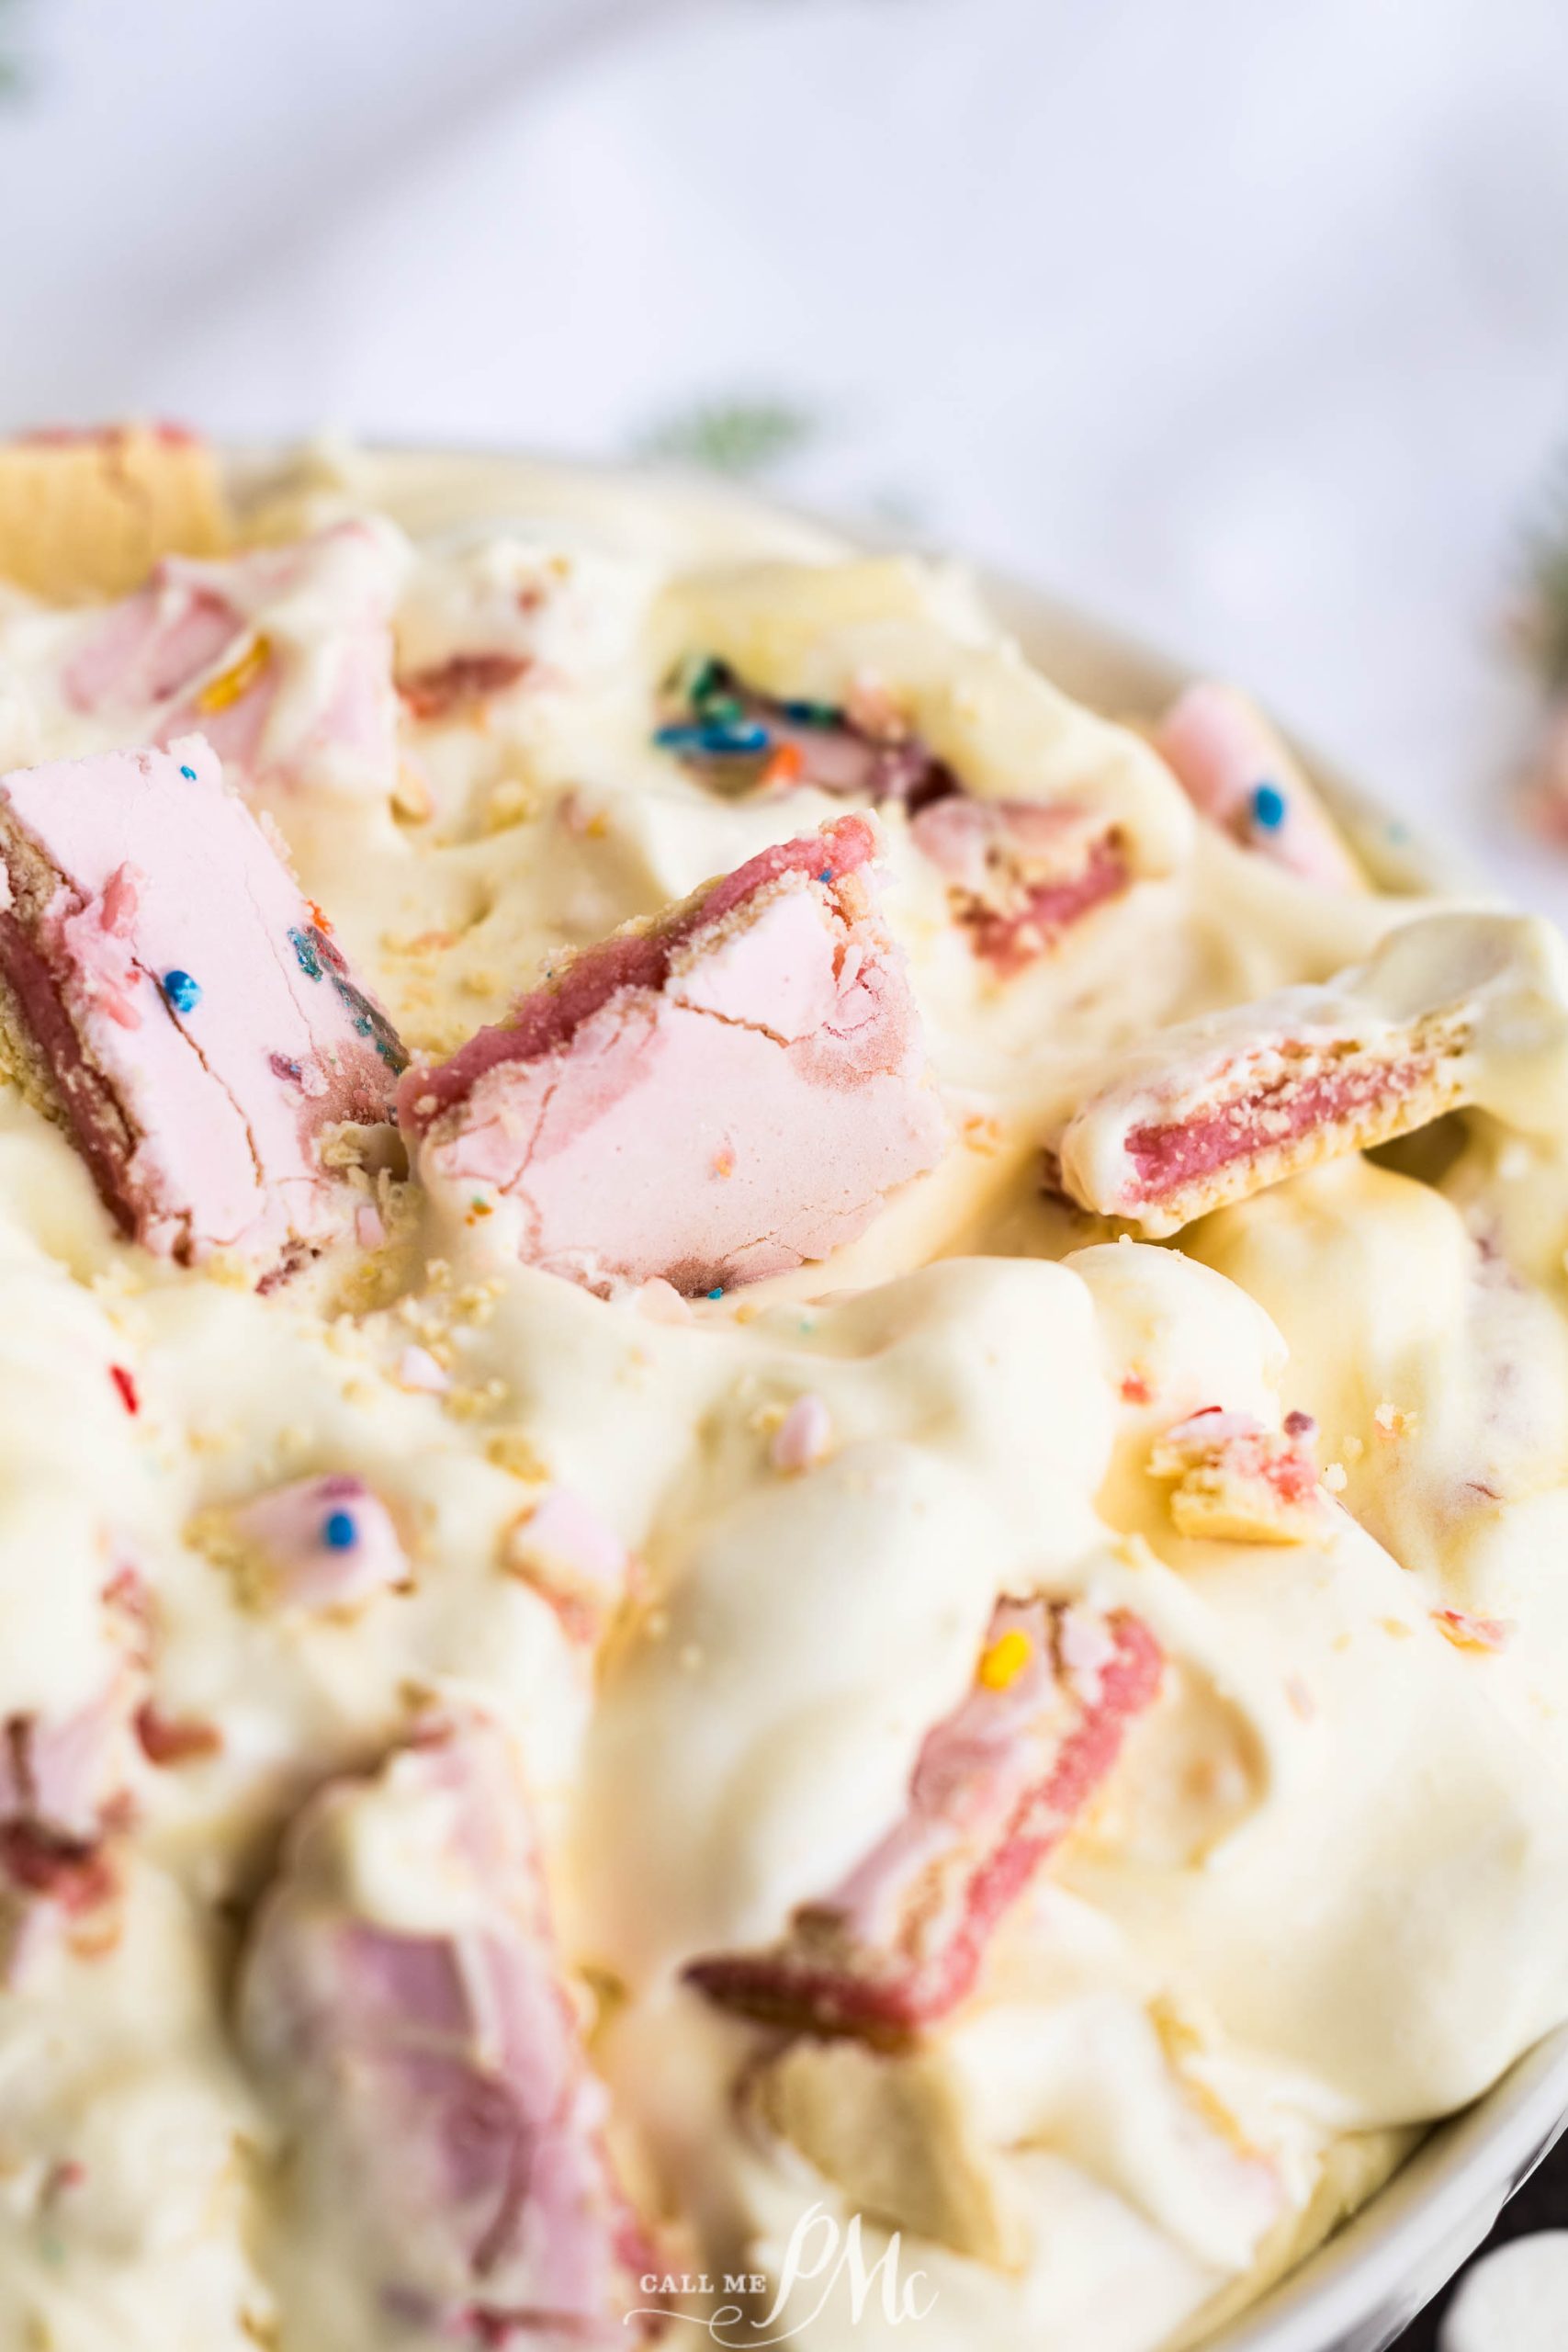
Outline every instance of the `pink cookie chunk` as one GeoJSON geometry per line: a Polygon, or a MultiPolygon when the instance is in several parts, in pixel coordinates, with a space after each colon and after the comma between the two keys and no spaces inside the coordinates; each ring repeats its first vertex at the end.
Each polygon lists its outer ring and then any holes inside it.
{"type": "Polygon", "coordinates": [[[576,957],[561,977],[521,1001],[507,1024],[481,1030],[445,1065],[410,1071],[399,1091],[399,1114],[427,1189],[458,1212],[509,1204],[524,1259],[599,1290],[661,1276],[687,1295],[749,1282],[824,1257],[866,1227],[890,1189],[931,1168],[942,1151],[946,1122],[922,1071],[920,1027],[899,955],[879,921],[865,869],[876,844],[869,820],[847,815],[817,834],[768,850],[647,925],[628,928],[576,957]]]}
{"type": "Polygon", "coordinates": [[[1391,930],[1365,962],[1322,984],[1304,984],[1156,1033],[1123,1050],[1062,1126],[1056,1149],[1061,1189],[1080,1206],[1128,1220],[1156,1238],[1335,1156],[1387,1142],[1457,1108],[1477,1105],[1527,1132],[1555,1132],[1568,1095],[1568,960],[1551,929],[1529,918],[1452,912],[1425,916],[1391,930]]]}
{"type": "Polygon", "coordinates": [[[393,2312],[437,2342],[592,2347],[646,2341],[647,2329],[624,2320],[650,2299],[637,2282],[655,2264],[612,2171],[602,2136],[606,2097],[586,2064],[572,1993],[552,1936],[531,1817],[501,1734],[473,1715],[434,1723],[394,1753],[375,1779],[330,1782],[299,1817],[253,1933],[241,1980],[241,2036],[259,2076],[276,2097],[296,2144],[295,2183],[314,2211],[330,2216],[335,2258],[358,2272],[371,2309],[393,2312]]]}
{"type": "Polygon", "coordinates": [[[953,914],[970,933],[975,952],[1005,977],[1021,969],[1056,944],[1067,930],[1097,907],[1126,891],[1132,876],[1117,826],[1096,813],[1064,803],[987,800],[950,796],[920,810],[910,826],[914,843],[946,876],[953,914]]]}
{"type": "Polygon", "coordinates": [[[1141,1621],[1122,1611],[1106,1617],[1080,1605],[1004,1600],[996,1609],[970,1694],[927,1735],[917,1758],[905,1814],[831,1894],[796,1909],[782,1941],[769,1951],[714,1955],[693,1963],[687,1976],[716,2003],[770,2021],[895,2042],[940,2019],[973,1988],[994,1930],[1113,1769],[1128,1723],[1156,1697],[1164,1666],[1159,1647],[1141,1621]]]}
{"type": "Polygon", "coordinates": [[[359,989],[261,827],[224,783],[216,756],[197,738],[171,750],[113,752],[0,776],[0,854],[7,888],[0,922],[0,999],[12,1057],[35,1101],[68,1128],[105,1202],[127,1232],[154,1252],[191,1263],[228,1251],[263,1275],[285,1271],[348,1220],[354,1197],[321,1167],[320,1138],[331,1122],[386,1120],[394,1080],[406,1059],[386,1018],[359,989]]]}
{"type": "Polygon", "coordinates": [[[391,615],[399,566],[396,551],[376,526],[351,520],[292,545],[209,562],[169,556],[137,594],[86,618],[61,674],[63,697],[75,711],[114,720],[119,740],[164,745],[191,731],[202,732],[240,785],[344,783],[389,791],[397,773],[397,700],[392,683],[391,615]],[[296,616],[310,613],[308,642],[296,616]]]}
{"type": "Polygon", "coordinates": [[[1179,1534],[1204,1539],[1288,1544],[1323,1539],[1331,1508],[1320,1485],[1313,1450],[1316,1428],[1307,1414],[1289,1414],[1282,1431],[1271,1431],[1251,1416],[1210,1406],[1167,1430],[1150,1452],[1148,1469],[1154,1478],[1172,1481],[1168,1509],[1179,1534]]]}
{"type": "Polygon", "coordinates": [[[1155,745],[1200,813],[1244,844],[1310,881],[1338,890],[1363,888],[1365,876],[1291,752],[1256,707],[1235,690],[1210,681],[1189,686],[1168,709],[1155,733],[1155,745]]]}
{"type": "Polygon", "coordinates": [[[345,1610],[409,1582],[410,1566],[399,1532],[385,1504],[360,1478],[345,1474],[331,1474],[295,1482],[260,1495],[231,1514],[233,1535],[261,1568],[266,1597],[283,1607],[313,1611],[345,1610]]]}
{"type": "Polygon", "coordinates": [[[508,1530],[503,1555],[506,1570],[531,1585],[547,1600],[574,1640],[596,1642],[626,1593],[633,1566],[627,1547],[587,1500],[569,1487],[550,1487],[508,1530]]]}
{"type": "Polygon", "coordinates": [[[62,1920],[101,1912],[118,1892],[118,1874],[108,1849],[110,1838],[130,1821],[139,1754],[136,1722],[146,1694],[150,1648],[146,1590],[134,1570],[121,1569],[101,1595],[104,1658],[102,1685],[96,1694],[67,1715],[16,1714],[0,1723],[0,1941],[5,1946],[0,1978],[10,1970],[27,1943],[37,1940],[42,1905],[62,1920]],[[17,1935],[18,1917],[28,1917],[23,1938],[17,1935]]]}

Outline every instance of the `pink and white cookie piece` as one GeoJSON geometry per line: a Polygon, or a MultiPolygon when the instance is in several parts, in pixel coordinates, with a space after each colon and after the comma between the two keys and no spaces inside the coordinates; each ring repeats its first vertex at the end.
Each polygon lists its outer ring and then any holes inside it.
{"type": "Polygon", "coordinates": [[[406,1588],[412,1576],[409,1558],[397,1526],[385,1503],[359,1476],[335,1472],[294,1482],[259,1495],[229,1514],[232,1534],[259,1572],[264,1597],[278,1607],[310,1611],[351,1610],[386,1591],[406,1588]]]}
{"type": "Polygon", "coordinates": [[[1542,923],[1522,917],[1453,914],[1425,917],[1390,933],[1367,961],[1322,986],[1302,986],[1169,1029],[1122,1056],[1066,1123],[1055,1152],[1061,1187],[1080,1206],[1129,1221],[1156,1238],[1336,1155],[1384,1143],[1461,1106],[1477,1105],[1531,1132],[1556,1132],[1568,1123],[1568,972],[1562,945],[1542,923]]]}
{"type": "Polygon", "coordinates": [[[164,751],[118,752],[11,773],[0,779],[0,976],[13,1053],[36,1100],[67,1127],[107,1205],[126,1231],[155,1253],[193,1264],[227,1252],[264,1275],[278,1273],[333,1237],[350,1216],[353,1197],[321,1161],[322,1130],[337,1121],[385,1121],[404,1055],[386,1017],[359,987],[263,829],[227,785],[209,746],[194,737],[164,751]]]}
{"type": "Polygon", "coordinates": [[[1027,967],[1058,944],[1066,932],[1096,908],[1125,892],[1133,877],[1118,826],[1102,813],[1067,803],[980,799],[956,796],[935,801],[916,815],[910,827],[913,842],[945,876],[954,917],[969,934],[975,953],[1005,978],[1027,967]]]}
{"type": "Polygon", "coordinates": [[[391,612],[405,558],[396,535],[386,526],[350,520],[288,547],[258,549],[223,561],[166,557],[142,589],[80,623],[63,659],[60,691],[72,711],[113,723],[117,740],[166,744],[199,729],[242,786],[275,784],[389,792],[397,774],[397,699],[392,682],[391,612]]]}
{"type": "Polygon", "coordinates": [[[647,2341],[649,2324],[626,2318],[649,2301],[637,2281],[655,2263],[604,2146],[606,2096],[587,2064],[573,1994],[552,1933],[532,1818],[502,1735],[486,1718],[468,1713],[426,1724],[371,1778],[336,1780],[311,1800],[291,1831],[280,1872],[261,1906],[243,1967],[241,2037],[260,2081],[276,2099],[292,2138],[292,2180],[312,2211],[330,2217],[334,2260],[360,2281],[367,2308],[446,2344],[593,2346],[647,2341]]]}
{"type": "Polygon", "coordinates": [[[505,1570],[538,1590],[554,1609],[570,1637],[587,1645],[598,1640],[627,1593],[635,1566],[626,1545],[588,1500],[569,1486],[556,1485],[547,1488],[507,1530],[502,1555],[505,1570]]]}
{"type": "Polygon", "coordinates": [[[1164,1668],[1159,1645],[1138,1618],[1037,1600],[998,1602],[968,1696],[925,1736],[915,1765],[904,1815],[839,1886],[795,1912],[782,1940],[767,1951],[715,1954],[691,1963],[686,1975],[710,2000],[771,2022],[894,2043],[941,2019],[973,1989],[998,1925],[1077,1820],[1115,1766],[1128,1724],[1156,1698],[1164,1668]]]}
{"type": "Polygon", "coordinates": [[[119,1889],[110,1842],[132,1817],[138,1769],[146,1752],[139,1728],[149,1698],[150,1627],[146,1589],[134,1569],[121,1568],[100,1594],[103,1663],[97,1687],[82,1703],[66,1711],[28,1710],[0,1721],[0,1926],[5,1975],[54,1927],[104,1914],[119,1889]]]}
{"type": "Polygon", "coordinates": [[[1343,890],[1365,888],[1362,871],[1297,762],[1271,725],[1247,698],[1228,686],[1203,680],[1186,688],[1166,712],[1155,731],[1154,743],[1201,814],[1246,846],[1324,888],[1343,890]]]}
{"type": "Polygon", "coordinates": [[[647,924],[629,927],[576,957],[560,977],[520,1001],[507,1023],[481,1030],[446,1064],[409,1071],[399,1091],[399,1116],[428,1192],[458,1216],[501,1209],[496,1225],[524,1259],[601,1291],[661,1277],[687,1295],[712,1293],[819,1260],[865,1228],[891,1191],[935,1164],[947,1135],[942,1109],[924,1073],[920,1026],[901,957],[880,921],[869,871],[877,839],[870,820],[849,814],[813,835],[771,848],[647,924]]]}
{"type": "Polygon", "coordinates": [[[1192,1538],[1293,1545],[1322,1540],[1329,1525],[1332,1506],[1321,1485],[1314,1457],[1315,1424],[1305,1413],[1289,1413],[1280,1430],[1271,1430],[1253,1416],[1215,1407],[1205,1408],[1166,1430],[1151,1450],[1147,1465],[1152,1477],[1171,1483],[1168,1504],[1177,1532],[1192,1538]]]}

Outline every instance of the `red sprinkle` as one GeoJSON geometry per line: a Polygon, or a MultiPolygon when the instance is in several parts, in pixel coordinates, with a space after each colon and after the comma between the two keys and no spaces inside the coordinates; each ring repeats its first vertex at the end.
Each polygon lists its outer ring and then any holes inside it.
{"type": "Polygon", "coordinates": [[[1151,1393],[1146,1381],[1141,1374],[1130,1373],[1122,1377],[1120,1384],[1120,1394],[1122,1400],[1129,1404],[1140,1405],[1148,1403],[1151,1399],[1151,1393]]]}
{"type": "Polygon", "coordinates": [[[127,1412],[134,1417],[140,1411],[140,1398],[133,1375],[129,1369],[118,1364],[110,1364],[109,1375],[127,1412]]]}

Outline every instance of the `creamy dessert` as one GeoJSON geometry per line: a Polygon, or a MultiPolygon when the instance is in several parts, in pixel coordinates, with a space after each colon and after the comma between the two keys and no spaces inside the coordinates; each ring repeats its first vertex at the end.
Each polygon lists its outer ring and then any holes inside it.
{"type": "Polygon", "coordinates": [[[1039,675],[949,567],[876,556],[719,493],[506,465],[320,454],[225,480],[188,436],[128,432],[17,444],[0,463],[0,2345],[31,2352],[382,2352],[678,2342],[1134,2352],[1199,2343],[1378,2188],[1425,2126],[1479,2093],[1568,2009],[1568,1622],[1555,1562],[1568,1526],[1568,955],[1546,927],[1491,905],[1393,890],[1251,705],[1209,685],[1122,724],[1039,675]]]}

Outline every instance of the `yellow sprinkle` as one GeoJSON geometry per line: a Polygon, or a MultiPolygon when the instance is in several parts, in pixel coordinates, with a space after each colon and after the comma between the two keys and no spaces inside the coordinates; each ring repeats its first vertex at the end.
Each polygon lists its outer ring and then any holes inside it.
{"type": "Polygon", "coordinates": [[[391,791],[392,805],[397,814],[410,822],[425,822],[434,815],[435,803],[428,784],[419,772],[406,762],[400,765],[398,775],[391,791]]]}
{"type": "Polygon", "coordinates": [[[486,805],[485,821],[488,831],[499,831],[518,825],[536,816],[540,807],[540,796],[530,784],[519,777],[505,777],[492,787],[486,805]]]}
{"type": "Polygon", "coordinates": [[[269,661],[271,650],[268,639],[263,635],[257,635],[231,665],[210,681],[197,696],[197,708],[202,714],[209,715],[223,710],[238,701],[256,681],[269,661]]]}
{"type": "Polygon", "coordinates": [[[978,1668],[978,1680],[984,1688],[995,1691],[1005,1691],[1030,1665],[1034,1646],[1029,1635],[1020,1629],[1013,1628],[1000,1635],[982,1655],[978,1668]]]}

